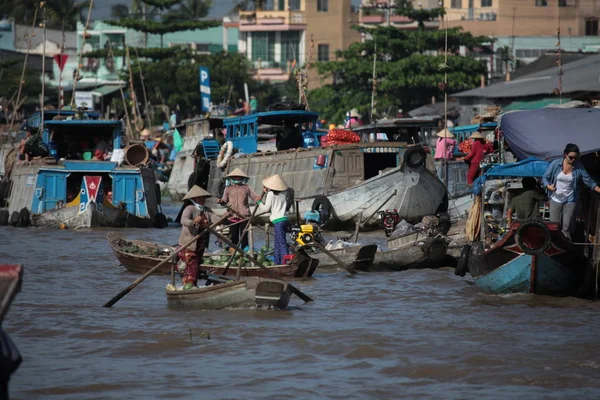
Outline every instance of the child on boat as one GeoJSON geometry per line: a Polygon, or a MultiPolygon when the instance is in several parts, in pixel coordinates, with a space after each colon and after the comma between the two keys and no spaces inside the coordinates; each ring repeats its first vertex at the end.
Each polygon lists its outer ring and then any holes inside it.
{"type": "MultiPolygon", "coordinates": [[[[214,213],[205,204],[206,199],[212,195],[195,184],[182,200],[189,200],[193,203],[186,207],[183,212],[181,218],[181,222],[182,228],[178,243],[181,246],[188,242],[206,228],[216,219],[214,213]]],[[[203,254],[209,243],[209,235],[207,234],[179,253],[179,257],[186,264],[183,280],[183,290],[191,289],[197,286],[199,266],[202,262],[203,254]]]]}
{"type": "Polygon", "coordinates": [[[270,220],[273,224],[275,237],[274,244],[274,257],[276,265],[282,265],[284,256],[288,254],[288,249],[286,235],[290,230],[290,223],[287,214],[287,210],[286,191],[288,187],[284,180],[277,174],[263,180],[263,192],[267,194],[264,203],[260,200],[258,201],[259,207],[256,214],[270,212],[270,220]]]}

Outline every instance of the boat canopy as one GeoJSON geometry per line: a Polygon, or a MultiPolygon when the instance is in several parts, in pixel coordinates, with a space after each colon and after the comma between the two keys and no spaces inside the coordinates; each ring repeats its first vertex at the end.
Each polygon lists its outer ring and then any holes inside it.
{"type": "MultiPolygon", "coordinates": [[[[44,110],[44,121],[48,122],[58,115],[68,117],[72,117],[77,112],[74,110],[44,110]]],[[[38,128],[40,124],[42,116],[41,117],[41,112],[36,112],[27,119],[26,126],[34,128],[38,128]]],[[[99,118],[100,116],[99,112],[95,111],[85,111],[83,116],[87,116],[87,118],[95,120],[99,118]]]]}
{"type": "Polygon", "coordinates": [[[549,164],[548,161],[541,160],[534,158],[528,158],[524,160],[516,163],[495,165],[485,172],[484,176],[489,178],[518,177],[530,177],[541,178],[544,174],[549,164]]]}
{"type": "Polygon", "coordinates": [[[240,149],[243,153],[250,154],[255,153],[257,149],[259,125],[271,125],[279,127],[281,131],[278,135],[278,141],[277,146],[278,150],[284,150],[288,148],[302,147],[303,143],[303,139],[307,136],[314,142],[320,134],[316,130],[316,124],[318,117],[318,112],[296,110],[272,111],[258,113],[245,116],[227,118],[223,120],[223,124],[227,131],[225,140],[233,142],[234,148],[240,149]]]}
{"type": "MultiPolygon", "coordinates": [[[[482,122],[484,123],[476,124],[466,125],[449,128],[450,132],[454,133],[458,142],[461,142],[465,140],[473,133],[477,131],[482,131],[493,130],[498,126],[497,122],[482,122]]],[[[458,149],[455,150],[458,151],[458,149]]]]}
{"type": "Polygon", "coordinates": [[[93,153],[93,145],[92,140],[96,137],[107,142],[114,149],[122,149],[122,122],[117,120],[72,119],[74,120],[50,120],[44,122],[44,131],[42,137],[43,141],[51,151],[52,156],[56,150],[55,157],[60,158],[65,157],[69,147],[76,144],[80,146],[87,141],[88,148],[80,148],[81,152],[89,152],[93,153]]]}
{"type": "Polygon", "coordinates": [[[525,159],[529,157],[533,157],[544,160],[550,160],[562,156],[565,146],[569,143],[574,143],[578,145],[582,155],[600,151],[600,139],[598,139],[598,129],[600,125],[600,109],[590,108],[575,108],[571,109],[549,108],[543,108],[538,110],[518,111],[504,113],[500,118],[500,129],[513,154],[519,159],[525,159]]]}

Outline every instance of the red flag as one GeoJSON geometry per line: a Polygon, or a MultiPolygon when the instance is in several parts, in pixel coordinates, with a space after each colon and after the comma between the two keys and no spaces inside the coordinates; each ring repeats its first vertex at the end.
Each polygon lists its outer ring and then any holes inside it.
{"type": "Polygon", "coordinates": [[[62,72],[68,58],[68,55],[66,54],[58,54],[54,56],[54,59],[58,66],[61,72],[62,72]]]}

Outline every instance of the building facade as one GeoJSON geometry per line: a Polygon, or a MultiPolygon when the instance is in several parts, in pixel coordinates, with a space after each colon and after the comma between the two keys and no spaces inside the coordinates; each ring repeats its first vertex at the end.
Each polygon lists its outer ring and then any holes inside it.
{"type": "MultiPolygon", "coordinates": [[[[255,78],[261,80],[286,81],[294,69],[310,61],[328,61],[336,59],[336,51],[346,49],[352,43],[360,40],[360,33],[351,29],[358,21],[358,14],[353,8],[350,0],[282,0],[271,2],[259,9],[239,11],[239,35],[238,50],[246,55],[256,70],[255,78]]],[[[312,69],[309,73],[309,87],[312,88],[319,85],[318,75],[312,69]]]]}

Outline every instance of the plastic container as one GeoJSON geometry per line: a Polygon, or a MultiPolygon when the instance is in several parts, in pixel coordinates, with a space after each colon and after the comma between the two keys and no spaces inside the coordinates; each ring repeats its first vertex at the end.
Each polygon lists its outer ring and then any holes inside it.
{"type": "Polygon", "coordinates": [[[124,162],[129,165],[134,166],[140,165],[140,164],[144,165],[148,163],[149,158],[149,154],[148,150],[145,145],[139,144],[128,145],[124,150],[124,162]]]}

